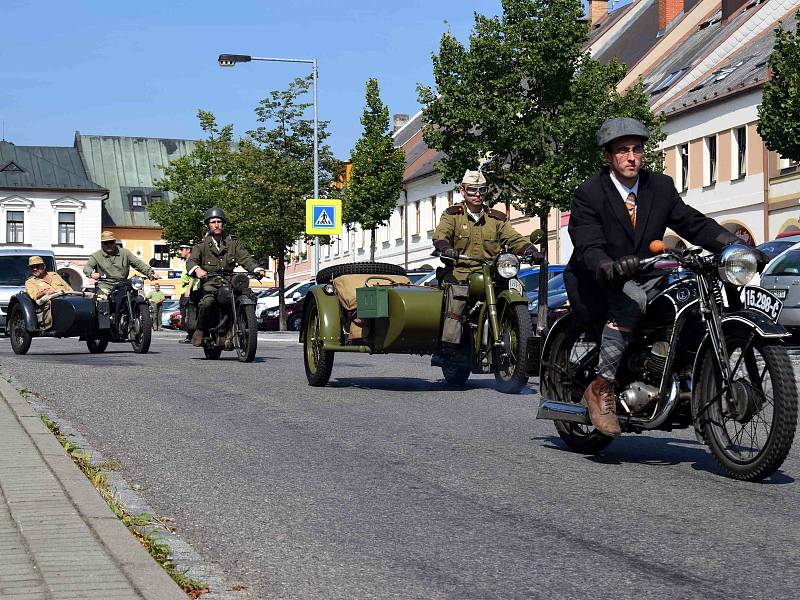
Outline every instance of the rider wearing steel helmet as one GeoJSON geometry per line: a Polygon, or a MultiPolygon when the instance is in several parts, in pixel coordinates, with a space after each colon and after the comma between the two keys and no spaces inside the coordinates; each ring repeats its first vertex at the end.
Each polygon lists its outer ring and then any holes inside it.
{"type": "Polygon", "coordinates": [[[738,239],[713,220],[683,202],[671,177],[641,169],[645,142],[651,135],[643,123],[631,118],[616,118],[605,121],[597,133],[597,144],[602,150],[607,166],[589,178],[575,190],[568,227],[574,250],[564,273],[564,279],[573,313],[580,322],[605,322],[601,338],[597,378],[586,389],[583,398],[593,424],[603,434],[614,437],[621,433],[616,413],[616,374],[633,331],[645,310],[647,299],[643,281],[636,281],[640,259],[650,256],[649,243],[664,238],[666,229],[670,228],[691,243],[715,252],[738,239]]]}
{"type": "MultiPolygon", "coordinates": [[[[208,229],[208,234],[194,246],[186,263],[187,273],[202,280],[210,273],[221,271],[233,271],[236,266],[241,266],[249,272],[264,276],[265,270],[259,266],[254,258],[241,244],[237,237],[223,235],[226,220],[223,210],[213,206],[205,211],[204,222],[208,229]]],[[[202,346],[208,322],[208,314],[215,301],[217,291],[222,285],[220,278],[213,278],[202,284],[202,295],[198,307],[197,327],[192,337],[193,346],[202,346]]]]}

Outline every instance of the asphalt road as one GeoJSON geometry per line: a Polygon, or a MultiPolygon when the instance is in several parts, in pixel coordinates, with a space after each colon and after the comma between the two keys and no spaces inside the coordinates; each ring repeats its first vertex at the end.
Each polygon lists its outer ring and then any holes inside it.
{"type": "Polygon", "coordinates": [[[426,357],[337,355],[331,386],[319,389],[306,386],[300,345],[290,339],[260,342],[256,364],[240,364],[227,352],[221,361],[203,361],[202,352],[169,338],[155,339],[150,355],[137,356],[126,345],[112,345],[105,355],[92,355],[76,340],[35,340],[28,356],[14,356],[6,339],[0,340],[0,369],[24,386],[42,393],[48,406],[79,429],[99,452],[121,464],[121,473],[158,512],[173,519],[179,535],[209,561],[219,565],[229,583],[243,584],[252,598],[786,598],[797,597],[800,584],[800,445],[797,441],[782,471],[761,485],[724,478],[706,449],[687,431],[624,436],[597,458],[567,452],[550,423],[535,421],[536,389],[512,397],[494,392],[491,378],[478,377],[464,390],[448,390],[426,357]]]}

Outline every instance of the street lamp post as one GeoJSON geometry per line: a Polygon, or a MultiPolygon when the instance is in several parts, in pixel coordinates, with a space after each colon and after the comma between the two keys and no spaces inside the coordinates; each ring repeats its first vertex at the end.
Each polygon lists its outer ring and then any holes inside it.
{"type": "MultiPolygon", "coordinates": [[[[317,91],[317,59],[259,57],[247,55],[225,54],[219,54],[218,63],[221,67],[232,67],[241,62],[260,61],[298,63],[312,64],[313,98],[313,183],[314,187],[313,194],[314,198],[319,198],[318,179],[318,114],[317,91]]],[[[313,274],[315,277],[319,270],[319,237],[315,235],[313,254],[313,274]]]]}

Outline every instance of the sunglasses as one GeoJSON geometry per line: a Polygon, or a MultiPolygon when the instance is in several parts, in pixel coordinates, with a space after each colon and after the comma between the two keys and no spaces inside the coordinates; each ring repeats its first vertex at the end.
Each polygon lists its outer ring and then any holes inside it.
{"type": "Polygon", "coordinates": [[[471,196],[480,195],[485,195],[488,191],[488,186],[465,186],[464,189],[466,194],[471,196]]]}
{"type": "Polygon", "coordinates": [[[42,270],[46,268],[47,267],[43,264],[38,264],[40,265],[32,265],[31,268],[33,270],[42,270]]]}

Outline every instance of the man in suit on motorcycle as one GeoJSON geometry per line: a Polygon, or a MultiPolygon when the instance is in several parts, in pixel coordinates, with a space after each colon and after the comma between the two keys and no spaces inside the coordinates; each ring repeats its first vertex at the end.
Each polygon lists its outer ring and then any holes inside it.
{"type": "Polygon", "coordinates": [[[572,309],[580,322],[605,322],[601,337],[598,375],[585,391],[582,401],[587,407],[593,426],[605,435],[616,437],[621,433],[616,413],[616,374],[634,330],[645,310],[647,301],[646,291],[639,282],[634,281],[638,274],[640,260],[649,256],[650,241],[662,239],[668,227],[690,242],[714,252],[739,239],[716,222],[683,202],[671,177],[641,169],[645,142],[651,136],[644,124],[632,118],[616,118],[605,121],[597,133],[596,139],[608,165],[580,185],[574,195],[568,226],[574,249],[564,273],[565,284],[572,309]]]}
{"type": "MultiPolygon", "coordinates": [[[[226,219],[221,208],[213,207],[205,211],[204,222],[208,229],[208,233],[199,243],[195,244],[186,263],[188,275],[201,279],[206,278],[208,274],[220,271],[231,272],[238,265],[253,273],[263,277],[265,271],[242,245],[238,238],[223,235],[226,219]]],[[[209,323],[209,313],[216,300],[216,294],[222,284],[221,279],[213,278],[202,284],[202,295],[198,307],[197,327],[192,336],[192,344],[201,348],[209,323]]]]}

